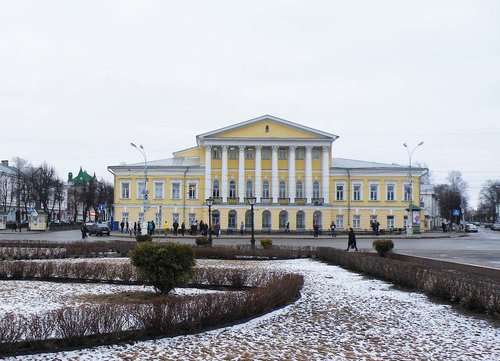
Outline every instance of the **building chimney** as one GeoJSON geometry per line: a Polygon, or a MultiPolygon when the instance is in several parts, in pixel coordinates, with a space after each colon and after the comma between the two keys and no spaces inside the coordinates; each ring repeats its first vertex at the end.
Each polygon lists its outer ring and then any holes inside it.
{"type": "Polygon", "coordinates": [[[9,165],[9,161],[7,160],[2,160],[1,162],[2,166],[8,167],[9,165]]]}
{"type": "Polygon", "coordinates": [[[68,175],[68,182],[72,181],[73,177],[73,176],[72,172],[69,172],[68,175]]]}

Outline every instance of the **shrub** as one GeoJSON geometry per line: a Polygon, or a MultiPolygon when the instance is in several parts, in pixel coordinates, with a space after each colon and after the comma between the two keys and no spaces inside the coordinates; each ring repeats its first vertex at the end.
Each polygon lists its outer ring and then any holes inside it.
{"type": "Polygon", "coordinates": [[[137,235],[136,237],[136,241],[139,242],[151,242],[152,240],[152,239],[151,235],[147,234],[143,235],[137,235]]]}
{"type": "Polygon", "coordinates": [[[147,242],[137,245],[131,253],[131,260],[133,265],[136,266],[141,279],[155,288],[156,292],[166,294],[174,288],[188,282],[192,275],[192,269],[195,263],[193,252],[190,246],[172,243],[162,244],[156,244],[147,242]]]}
{"type": "Polygon", "coordinates": [[[269,249],[272,248],[272,240],[270,239],[262,239],[260,242],[262,247],[265,249],[269,249]]]}
{"type": "Polygon", "coordinates": [[[197,246],[206,246],[210,245],[210,243],[207,237],[203,236],[199,237],[198,236],[195,240],[197,246]]]}
{"type": "Polygon", "coordinates": [[[383,257],[386,253],[392,251],[393,247],[394,249],[394,244],[392,240],[388,239],[378,239],[380,240],[375,240],[373,243],[373,247],[377,252],[379,255],[383,257]]]}

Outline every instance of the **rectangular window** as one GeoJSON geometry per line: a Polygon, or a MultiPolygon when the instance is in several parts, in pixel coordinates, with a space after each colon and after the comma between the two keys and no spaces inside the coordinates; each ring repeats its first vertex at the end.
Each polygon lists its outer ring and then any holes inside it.
{"type": "Polygon", "coordinates": [[[180,199],[180,183],[176,182],[174,183],[172,183],[172,199],[180,199]]]}
{"type": "Polygon", "coordinates": [[[236,148],[230,148],[228,154],[228,159],[233,160],[238,160],[239,154],[239,150],[236,148]]]}
{"type": "Polygon", "coordinates": [[[386,197],[387,201],[394,201],[395,199],[395,185],[393,184],[388,184],[387,187],[386,197]]]}
{"type": "Polygon", "coordinates": [[[406,201],[410,201],[411,197],[411,189],[410,184],[404,184],[404,200],[406,201]]]}
{"type": "Polygon", "coordinates": [[[344,227],[344,216],[342,215],[337,215],[336,218],[336,227],[339,229],[343,229],[344,227]]]}
{"type": "Polygon", "coordinates": [[[163,190],[163,182],[155,182],[154,185],[154,189],[155,199],[163,199],[164,195],[163,190]]]}
{"type": "Polygon", "coordinates": [[[173,213],[172,216],[172,224],[176,222],[179,223],[179,213],[173,213]]]}
{"type": "Polygon", "coordinates": [[[211,151],[212,159],[219,160],[221,159],[221,149],[218,147],[213,147],[211,151]]]}
{"type": "Polygon", "coordinates": [[[287,160],[288,158],[288,149],[286,148],[279,148],[278,153],[278,159],[281,160],[287,160]]]}
{"type": "Polygon", "coordinates": [[[360,223],[361,219],[360,215],[354,215],[353,218],[353,228],[356,229],[360,229],[361,227],[360,223]]]}
{"type": "MultiPolygon", "coordinates": [[[[144,222],[144,212],[139,212],[138,218],[139,222],[142,222],[140,223],[144,222]]],[[[146,234],[143,232],[145,232],[147,231],[143,229],[142,232],[144,233],[141,234],[146,234]]]]}
{"type": "Polygon", "coordinates": [[[245,151],[245,159],[248,160],[253,160],[255,157],[255,150],[250,148],[247,148],[245,151]]]}
{"type": "Polygon", "coordinates": [[[353,184],[352,189],[353,187],[353,195],[352,200],[355,201],[360,201],[362,197],[361,196],[361,184],[353,184]]]}
{"type": "Polygon", "coordinates": [[[191,200],[193,200],[197,198],[196,189],[196,183],[189,183],[188,186],[188,198],[191,200]]]}
{"type": "Polygon", "coordinates": [[[343,201],[344,199],[344,184],[337,184],[336,187],[336,200],[339,201],[343,201]]]}
{"type": "Polygon", "coordinates": [[[122,182],[121,185],[121,198],[124,199],[129,199],[130,197],[130,183],[126,182],[122,182]]]}
{"type": "Polygon", "coordinates": [[[370,200],[373,201],[377,201],[378,199],[378,184],[370,184],[370,200]]]}
{"type": "Polygon", "coordinates": [[[312,153],[312,158],[313,160],[317,160],[321,159],[321,153],[320,149],[317,148],[313,148],[312,153]]]}
{"type": "Polygon", "coordinates": [[[304,160],[305,156],[305,149],[303,148],[296,148],[296,160],[304,160]]]}
{"type": "Polygon", "coordinates": [[[196,214],[194,213],[189,213],[189,224],[190,226],[195,224],[196,218],[196,214]]]}
{"type": "Polygon", "coordinates": [[[122,212],[122,221],[124,222],[128,222],[129,220],[129,213],[127,212],[122,212]]]}
{"type": "Polygon", "coordinates": [[[147,197],[145,186],[145,182],[143,181],[138,181],[137,184],[137,199],[143,199],[146,197],[147,197]]]}
{"type": "Polygon", "coordinates": [[[162,217],[161,212],[156,212],[155,217],[155,222],[157,227],[161,227],[162,224],[161,219],[162,217]]]}
{"type": "Polygon", "coordinates": [[[393,229],[395,224],[394,223],[394,216],[390,215],[391,216],[387,216],[387,228],[389,229],[393,229]]]}
{"type": "Polygon", "coordinates": [[[271,158],[271,148],[267,147],[263,147],[261,151],[262,160],[270,160],[271,158]]]}

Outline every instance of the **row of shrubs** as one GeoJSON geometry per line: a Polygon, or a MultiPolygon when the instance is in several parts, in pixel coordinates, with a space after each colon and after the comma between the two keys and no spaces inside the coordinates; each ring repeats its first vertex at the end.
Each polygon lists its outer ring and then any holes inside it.
{"type": "MultiPolygon", "coordinates": [[[[67,307],[40,315],[33,315],[26,317],[21,315],[9,314],[0,319],[0,356],[31,352],[53,351],[70,346],[75,347],[86,347],[100,344],[162,336],[170,336],[198,332],[208,328],[217,327],[241,321],[263,314],[292,301],[298,297],[303,284],[303,277],[299,275],[270,273],[265,283],[244,292],[229,292],[183,297],[185,298],[168,297],[150,304],[105,304],[76,307],[67,307]]],[[[220,276],[211,277],[211,282],[220,281],[220,276]]]]}
{"type": "Polygon", "coordinates": [[[323,261],[339,265],[353,271],[362,273],[394,283],[401,286],[419,290],[429,295],[438,297],[451,302],[459,304],[470,310],[488,313],[496,318],[500,318],[500,282],[490,277],[486,277],[480,272],[468,272],[462,264],[454,267],[450,263],[431,260],[427,262],[423,258],[418,262],[412,262],[410,257],[405,258],[397,254],[397,260],[385,251],[391,245],[384,245],[383,258],[371,253],[351,253],[328,247],[319,247],[316,251],[317,257],[323,261]]]}

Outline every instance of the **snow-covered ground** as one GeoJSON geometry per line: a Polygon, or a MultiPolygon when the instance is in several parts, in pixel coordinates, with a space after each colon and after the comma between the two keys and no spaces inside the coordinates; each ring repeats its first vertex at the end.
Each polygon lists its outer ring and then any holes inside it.
{"type": "MultiPolygon", "coordinates": [[[[74,306],[91,303],[86,301],[79,296],[87,295],[112,294],[121,292],[142,291],[153,291],[153,287],[118,285],[104,284],[66,283],[31,281],[0,281],[0,317],[10,312],[26,315],[33,314],[37,314],[61,308],[65,306],[74,306]]],[[[171,294],[176,295],[189,295],[205,293],[221,292],[218,291],[188,288],[180,288],[172,290],[171,294]]]]}
{"type": "Polygon", "coordinates": [[[336,267],[306,259],[302,260],[264,262],[240,261],[199,261],[200,265],[259,268],[297,272],[306,276],[302,296],[296,303],[243,324],[198,334],[136,343],[127,345],[100,347],[69,352],[28,356],[21,358],[27,360],[256,360],[484,360],[490,361],[500,360],[500,330],[488,321],[459,313],[450,306],[433,303],[425,295],[396,290],[387,283],[377,280],[370,280],[336,267]]]}

